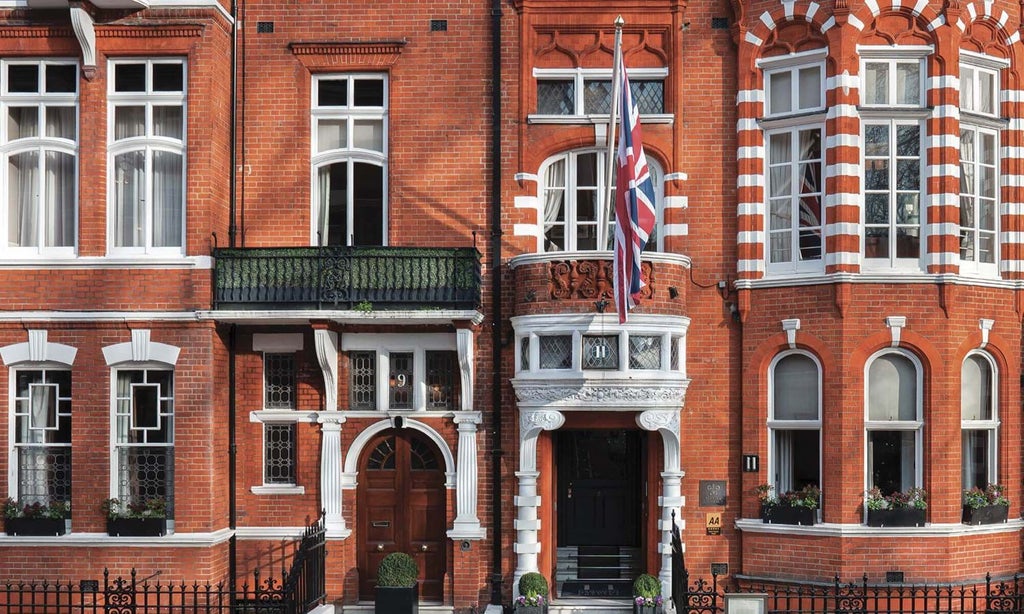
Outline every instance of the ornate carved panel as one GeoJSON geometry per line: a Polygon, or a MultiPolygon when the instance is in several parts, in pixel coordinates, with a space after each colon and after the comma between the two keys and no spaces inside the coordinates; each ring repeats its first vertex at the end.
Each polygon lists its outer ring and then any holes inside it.
{"type": "MultiPolygon", "coordinates": [[[[604,260],[576,260],[572,261],[555,261],[550,263],[549,295],[553,300],[564,300],[609,298],[613,296],[613,262],[604,260]]],[[[641,291],[641,298],[650,298],[654,294],[657,283],[653,262],[641,262],[641,274],[645,284],[641,291]]]]}

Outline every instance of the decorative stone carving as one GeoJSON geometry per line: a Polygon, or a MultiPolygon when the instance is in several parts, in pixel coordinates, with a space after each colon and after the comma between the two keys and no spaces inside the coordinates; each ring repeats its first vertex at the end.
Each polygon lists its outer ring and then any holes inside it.
{"type": "Polygon", "coordinates": [[[684,399],[688,380],[666,381],[662,379],[636,382],[632,381],[627,385],[615,385],[582,383],[574,386],[522,381],[513,382],[520,407],[541,406],[569,406],[592,407],[596,405],[615,405],[647,407],[653,405],[679,408],[684,399]]]}
{"type": "Polygon", "coordinates": [[[653,410],[640,413],[637,417],[637,423],[643,429],[649,431],[657,431],[663,429],[668,429],[678,433],[680,423],[678,411],[657,411],[653,410]]]}
{"type": "Polygon", "coordinates": [[[565,418],[563,414],[557,411],[549,410],[540,410],[538,411],[525,411],[521,413],[520,420],[520,435],[521,439],[525,439],[531,430],[555,430],[561,426],[564,422],[565,418]]]}
{"type": "MultiPolygon", "coordinates": [[[[609,260],[573,260],[569,261],[554,261],[550,263],[549,293],[551,298],[557,300],[594,299],[613,296],[613,263],[609,260]]],[[[657,282],[653,263],[649,261],[642,261],[641,266],[642,277],[646,283],[641,292],[642,298],[649,298],[653,295],[657,282]]]]}

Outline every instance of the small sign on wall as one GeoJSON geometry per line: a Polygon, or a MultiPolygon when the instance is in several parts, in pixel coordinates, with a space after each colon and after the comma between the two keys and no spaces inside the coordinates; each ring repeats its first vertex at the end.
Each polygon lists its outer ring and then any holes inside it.
{"type": "Polygon", "coordinates": [[[700,507],[717,507],[726,505],[726,480],[701,480],[699,483],[699,503],[700,507]]]}
{"type": "Polygon", "coordinates": [[[721,535],[722,525],[721,512],[706,513],[706,535],[721,535]]]}

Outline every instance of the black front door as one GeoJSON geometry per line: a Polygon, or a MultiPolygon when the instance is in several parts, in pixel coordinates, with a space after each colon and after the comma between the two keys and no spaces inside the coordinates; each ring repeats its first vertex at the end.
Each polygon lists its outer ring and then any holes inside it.
{"type": "Polygon", "coordinates": [[[640,433],[636,431],[614,430],[557,431],[556,438],[558,467],[558,546],[638,546],[640,535],[639,525],[642,491],[642,477],[640,473],[640,433]]]}

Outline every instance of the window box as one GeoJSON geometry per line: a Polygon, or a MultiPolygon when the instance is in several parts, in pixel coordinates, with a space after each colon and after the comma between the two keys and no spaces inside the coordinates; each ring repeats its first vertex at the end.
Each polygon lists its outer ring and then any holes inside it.
{"type": "Polygon", "coordinates": [[[764,523],[796,525],[804,525],[808,526],[816,524],[817,520],[817,509],[802,507],[792,507],[784,505],[777,505],[773,506],[761,506],[760,517],[764,523]]]}
{"type": "Polygon", "coordinates": [[[411,587],[394,587],[376,586],[374,610],[375,614],[418,614],[419,586],[418,582],[411,587]]]}
{"type": "Polygon", "coordinates": [[[1006,522],[1008,518],[1008,505],[988,505],[977,508],[963,507],[962,522],[971,525],[997,524],[1006,522]]]}
{"type": "Polygon", "coordinates": [[[537,605],[528,605],[516,604],[514,610],[515,614],[547,614],[548,610],[547,604],[537,605]]]}
{"type": "Polygon", "coordinates": [[[925,509],[912,508],[898,508],[894,509],[868,510],[867,525],[874,527],[905,527],[924,526],[925,522],[925,509]]]}
{"type": "Polygon", "coordinates": [[[7,518],[4,522],[4,530],[7,535],[18,536],[52,536],[63,535],[67,533],[67,526],[66,519],[60,518],[7,518]]]}
{"type": "Polygon", "coordinates": [[[107,523],[107,533],[111,536],[162,536],[166,534],[166,526],[167,522],[165,518],[108,518],[107,523]]]}
{"type": "Polygon", "coordinates": [[[662,606],[654,605],[638,605],[634,603],[633,606],[633,614],[663,614],[664,612],[662,606]]]}

